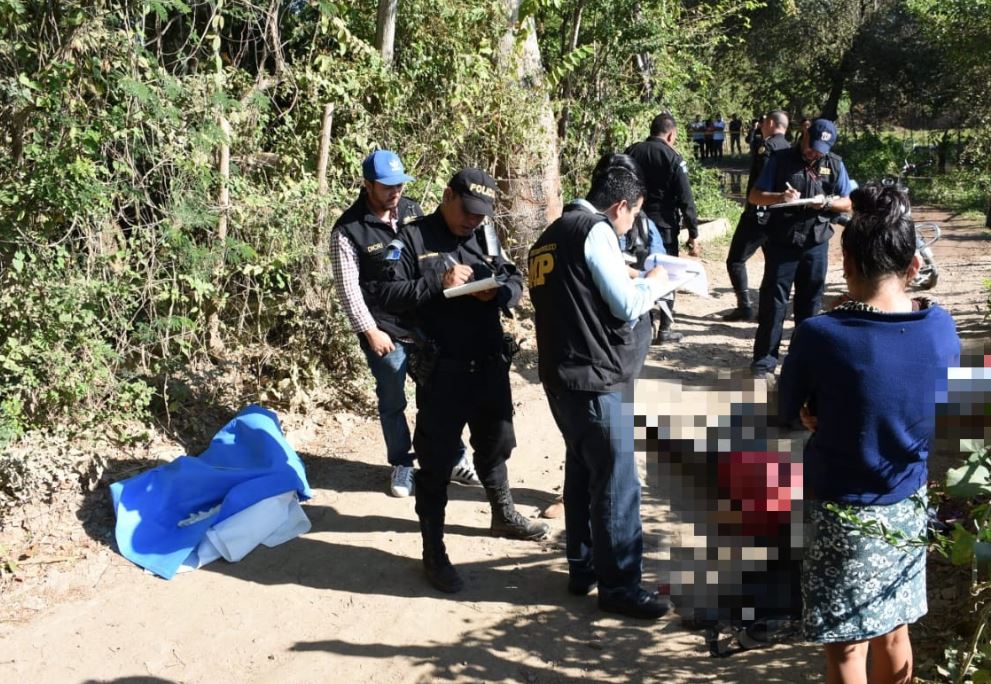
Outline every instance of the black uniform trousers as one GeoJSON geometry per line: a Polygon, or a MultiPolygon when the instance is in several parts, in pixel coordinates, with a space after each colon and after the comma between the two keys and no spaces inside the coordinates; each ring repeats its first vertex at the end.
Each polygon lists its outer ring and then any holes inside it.
{"type": "Polygon", "coordinates": [[[726,261],[727,270],[734,291],[738,297],[738,301],[742,301],[748,290],[748,277],[745,263],[767,242],[767,230],[757,222],[756,210],[749,206],[742,214],[732,238],[726,261]]]}
{"type": "Polygon", "coordinates": [[[829,240],[809,247],[799,247],[770,241],[764,246],[765,268],[759,296],[758,323],[754,346],[752,369],[771,373],[776,368],[783,331],[783,325],[793,284],[795,289],[794,314],[796,326],[819,311],[824,290],[828,261],[829,240]]]}
{"type": "Polygon", "coordinates": [[[447,491],[452,469],[461,458],[463,428],[469,426],[474,465],[479,478],[485,487],[498,487],[509,483],[506,462],[516,444],[513,422],[513,409],[509,376],[509,363],[499,355],[486,360],[467,361],[440,358],[432,375],[429,386],[417,386],[417,415],[413,444],[420,468],[415,473],[415,511],[424,520],[442,521],[448,498],[447,491]]]}

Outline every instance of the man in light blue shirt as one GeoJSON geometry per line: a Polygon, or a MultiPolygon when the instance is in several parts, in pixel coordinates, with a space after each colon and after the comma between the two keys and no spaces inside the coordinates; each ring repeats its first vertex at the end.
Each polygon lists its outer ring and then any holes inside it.
{"type": "Polygon", "coordinates": [[[646,314],[667,288],[667,273],[657,266],[642,277],[632,278],[617,239],[630,230],[643,204],[644,185],[636,162],[625,154],[608,154],[596,166],[587,200],[577,200],[566,206],[564,214],[541,234],[529,253],[529,287],[535,313],[540,375],[552,413],[566,444],[564,500],[569,571],[568,592],[585,596],[598,584],[599,609],[642,619],[658,619],[670,610],[670,602],[640,586],[643,542],[640,515],[640,487],[634,462],[632,388],[643,361],[650,330],[646,314]]]}

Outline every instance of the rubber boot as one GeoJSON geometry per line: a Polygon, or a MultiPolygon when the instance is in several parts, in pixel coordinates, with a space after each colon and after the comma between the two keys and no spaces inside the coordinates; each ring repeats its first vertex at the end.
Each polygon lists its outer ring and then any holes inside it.
{"type": "Polygon", "coordinates": [[[722,317],[726,322],[749,321],[755,320],[755,313],[748,290],[737,291],[737,308],[736,308],[722,317]]]}
{"type": "Polygon", "coordinates": [[[447,593],[457,593],[464,587],[464,582],[457,571],[448,558],[443,540],[443,534],[444,520],[420,520],[420,526],[423,543],[423,563],[426,576],[431,585],[440,591],[447,593]]]}
{"type": "Polygon", "coordinates": [[[491,520],[490,533],[494,536],[525,540],[538,540],[544,538],[550,529],[545,523],[530,521],[519,513],[515,508],[510,489],[508,483],[497,487],[485,487],[486,495],[491,505],[491,520]]]}

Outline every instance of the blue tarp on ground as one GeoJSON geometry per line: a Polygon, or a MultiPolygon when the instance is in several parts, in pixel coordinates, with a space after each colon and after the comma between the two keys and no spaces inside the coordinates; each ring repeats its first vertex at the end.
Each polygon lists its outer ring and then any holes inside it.
{"type": "Polygon", "coordinates": [[[312,496],[301,460],[285,439],[276,414],[259,406],[248,406],[216,434],[207,450],[198,457],[183,456],[169,463],[110,486],[116,517],[116,540],[122,555],[138,565],[170,580],[187,557],[194,552],[210,527],[262,500],[285,492],[296,491],[302,501],[312,496]]]}

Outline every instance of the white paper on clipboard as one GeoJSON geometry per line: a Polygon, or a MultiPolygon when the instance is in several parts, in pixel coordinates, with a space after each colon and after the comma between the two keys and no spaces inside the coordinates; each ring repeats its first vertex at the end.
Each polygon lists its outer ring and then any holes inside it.
{"type": "Polygon", "coordinates": [[[800,199],[789,202],[773,204],[768,206],[767,209],[789,208],[824,204],[829,199],[822,195],[818,195],[813,197],[800,199]]]}
{"type": "Polygon", "coordinates": [[[446,299],[470,294],[477,292],[493,289],[502,285],[504,280],[500,279],[495,276],[491,276],[484,279],[469,282],[459,286],[455,286],[442,291],[446,299]]]}
{"type": "Polygon", "coordinates": [[[703,297],[709,297],[707,278],[703,265],[697,261],[661,254],[650,254],[645,261],[644,271],[648,272],[656,266],[663,266],[668,275],[668,281],[662,296],[677,290],[685,291],[703,297]]]}

